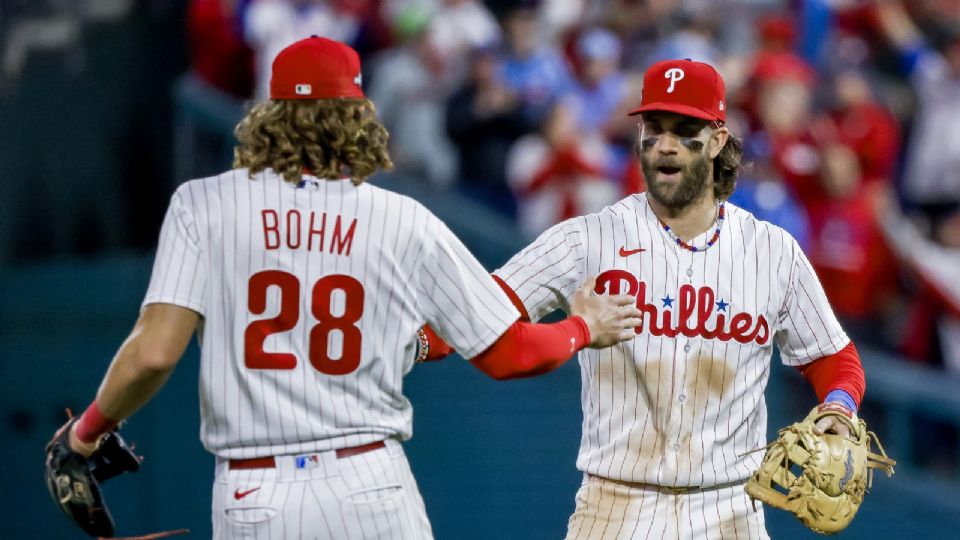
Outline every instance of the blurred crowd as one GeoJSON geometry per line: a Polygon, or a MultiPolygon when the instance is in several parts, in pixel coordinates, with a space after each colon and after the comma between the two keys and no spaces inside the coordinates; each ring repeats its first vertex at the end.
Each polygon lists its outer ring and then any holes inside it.
{"type": "Polygon", "coordinates": [[[730,131],[743,138],[748,162],[731,201],[790,231],[804,247],[842,321],[856,340],[899,353],[910,359],[960,372],[960,123],[960,0],[797,0],[792,2],[727,0],[194,0],[190,10],[193,74],[202,83],[240,100],[265,98],[271,59],[282,47],[303,36],[317,34],[351,43],[364,59],[364,87],[391,133],[392,153],[399,172],[442,189],[456,190],[516,221],[523,234],[531,238],[559,220],[594,211],[644,187],[634,148],[638,123],[623,113],[639,101],[643,70],[652,63],[666,58],[687,58],[715,64],[727,80],[730,131]]]}
{"type": "MultiPolygon", "coordinates": [[[[175,86],[178,116],[174,139],[178,181],[230,167],[232,128],[251,101],[265,99],[272,57],[287,44],[313,33],[350,43],[363,57],[363,86],[391,133],[391,149],[398,173],[436,189],[462,193],[514,222],[528,239],[564,218],[597,210],[644,187],[636,156],[637,120],[624,114],[640,101],[643,70],[660,59],[687,58],[714,64],[727,81],[729,130],[743,139],[748,165],[742,173],[731,202],[789,230],[806,250],[839,317],[854,338],[914,361],[960,372],[960,0],[190,0],[186,9],[191,68],[175,86]]],[[[25,2],[6,0],[2,7],[25,2]]]]}

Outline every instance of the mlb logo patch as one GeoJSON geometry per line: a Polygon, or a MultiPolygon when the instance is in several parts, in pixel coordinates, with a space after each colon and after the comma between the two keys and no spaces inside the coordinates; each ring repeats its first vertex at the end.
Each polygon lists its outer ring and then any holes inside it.
{"type": "Polygon", "coordinates": [[[312,92],[312,85],[308,84],[297,84],[295,87],[295,93],[298,95],[310,95],[312,92]]]}
{"type": "Polygon", "coordinates": [[[301,470],[306,470],[314,468],[319,465],[319,460],[317,455],[301,455],[295,457],[295,465],[296,469],[301,470]]]}

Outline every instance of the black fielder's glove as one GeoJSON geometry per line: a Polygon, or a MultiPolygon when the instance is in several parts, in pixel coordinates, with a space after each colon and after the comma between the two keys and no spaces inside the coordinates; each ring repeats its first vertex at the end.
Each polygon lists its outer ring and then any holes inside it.
{"type": "Polygon", "coordinates": [[[115,429],[101,439],[96,450],[89,458],[72,450],[69,444],[70,431],[77,418],[72,418],[56,433],[46,448],[45,476],[48,489],[54,501],[70,520],[88,534],[95,537],[111,537],[114,533],[114,522],[103,498],[99,484],[125,472],[136,472],[140,466],[140,460],[127,445],[115,429]]]}

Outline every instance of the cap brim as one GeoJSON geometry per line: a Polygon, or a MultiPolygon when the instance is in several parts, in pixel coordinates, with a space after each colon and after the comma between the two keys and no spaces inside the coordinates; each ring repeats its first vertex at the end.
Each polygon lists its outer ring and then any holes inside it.
{"type": "Polygon", "coordinates": [[[671,112],[683,115],[710,121],[723,120],[714,115],[697,108],[681,104],[665,102],[657,102],[644,105],[628,113],[628,117],[652,111],[660,111],[671,112]]]}
{"type": "Polygon", "coordinates": [[[270,98],[281,100],[306,100],[327,99],[350,98],[365,98],[365,96],[359,87],[352,86],[344,87],[318,88],[312,91],[308,94],[297,94],[295,90],[275,91],[271,91],[270,98]]]}

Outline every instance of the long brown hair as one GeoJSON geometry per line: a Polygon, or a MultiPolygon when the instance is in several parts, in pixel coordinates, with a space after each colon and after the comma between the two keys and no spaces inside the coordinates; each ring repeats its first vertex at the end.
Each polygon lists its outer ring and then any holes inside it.
{"type": "Polygon", "coordinates": [[[713,161],[714,196],[718,200],[726,200],[734,191],[739,171],[740,171],[743,152],[742,140],[731,133],[728,137],[727,142],[713,161]]]}
{"type": "Polygon", "coordinates": [[[376,110],[372,102],[364,98],[338,98],[311,100],[269,100],[256,105],[236,127],[235,134],[239,142],[234,152],[234,168],[249,168],[251,176],[269,167],[290,183],[299,182],[305,171],[319,178],[333,179],[349,176],[355,184],[359,184],[379,169],[390,171],[394,168],[388,150],[389,133],[376,117],[376,110]]]}

